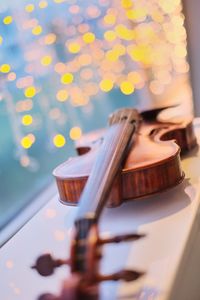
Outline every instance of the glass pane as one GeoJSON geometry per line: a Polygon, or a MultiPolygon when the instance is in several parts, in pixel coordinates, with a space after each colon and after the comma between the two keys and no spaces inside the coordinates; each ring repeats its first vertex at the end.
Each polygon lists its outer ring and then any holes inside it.
{"type": "Polygon", "coordinates": [[[1,1],[0,6],[0,148],[0,229],[26,205],[33,201],[36,196],[52,179],[51,172],[56,165],[75,153],[74,143],[83,133],[93,129],[105,126],[108,114],[118,107],[135,106],[142,109],[154,106],[160,107],[180,102],[187,113],[192,111],[190,86],[188,80],[189,65],[186,60],[186,36],[181,1],[146,0],[134,1],[127,0],[117,1],[105,0],[87,1],[65,0],[43,0],[27,1],[20,0],[16,1],[1,1]]]}

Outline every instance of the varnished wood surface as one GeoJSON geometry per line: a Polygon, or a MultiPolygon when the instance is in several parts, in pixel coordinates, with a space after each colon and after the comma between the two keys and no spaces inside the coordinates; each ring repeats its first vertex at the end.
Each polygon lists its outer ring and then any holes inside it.
{"type": "MultiPolygon", "coordinates": [[[[196,141],[191,120],[186,120],[176,124],[158,122],[149,118],[148,113],[146,119],[141,123],[134,146],[129,153],[125,162],[122,170],[116,178],[115,182],[112,187],[109,197],[109,206],[118,206],[125,200],[139,198],[159,192],[172,187],[180,183],[183,179],[184,175],[181,169],[180,162],[180,149],[184,154],[196,145],[196,141]]],[[[77,146],[78,153],[82,156],[72,158],[55,169],[54,173],[59,191],[61,202],[71,205],[75,205],[78,201],[89,176],[94,160],[98,154],[99,148],[102,143],[105,132],[104,129],[84,136],[78,143],[77,146]]]]}

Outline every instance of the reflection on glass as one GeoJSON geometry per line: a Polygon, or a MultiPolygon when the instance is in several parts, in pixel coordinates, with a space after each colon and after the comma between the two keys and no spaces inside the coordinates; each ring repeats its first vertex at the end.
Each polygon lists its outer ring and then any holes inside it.
{"type": "Polygon", "coordinates": [[[67,0],[43,0],[21,1],[0,4],[0,94],[0,188],[1,192],[0,207],[0,228],[24,206],[34,200],[35,195],[51,180],[51,171],[59,163],[74,153],[73,142],[80,138],[83,132],[105,125],[108,113],[117,107],[127,106],[148,107],[152,105],[162,106],[171,103],[181,102],[188,112],[188,102],[191,98],[188,76],[189,67],[186,58],[186,35],[180,0],[154,0],[150,1],[112,0],[85,1],[67,0]]]}

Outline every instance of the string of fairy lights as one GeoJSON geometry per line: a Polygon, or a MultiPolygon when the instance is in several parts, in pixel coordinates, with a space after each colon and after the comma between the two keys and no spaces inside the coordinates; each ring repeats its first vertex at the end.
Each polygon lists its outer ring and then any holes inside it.
{"type": "MultiPolygon", "coordinates": [[[[1,82],[3,87],[1,101],[9,101],[7,108],[12,110],[13,130],[13,134],[18,135],[15,139],[16,147],[20,149],[18,159],[23,167],[28,167],[30,163],[29,150],[37,141],[37,137],[33,129],[38,126],[37,116],[33,113],[37,103],[35,99],[41,97],[40,109],[45,113],[50,138],[54,147],[61,148],[65,145],[67,137],[62,134],[52,126],[51,121],[64,125],[68,113],[79,106],[87,106],[98,93],[106,94],[116,88],[124,97],[131,95],[136,91],[147,87],[154,96],[161,95],[178,76],[184,76],[188,73],[189,67],[186,59],[187,55],[186,46],[186,32],[184,26],[184,19],[180,0],[139,0],[103,0],[89,1],[67,0],[36,0],[31,2],[25,1],[22,7],[12,10],[8,8],[0,11],[0,49],[4,50],[11,44],[9,35],[14,35],[15,42],[21,50],[22,57],[13,59],[13,55],[3,57],[0,63],[1,82]],[[53,108],[48,96],[42,100],[45,88],[41,79],[47,75],[51,77],[51,96],[53,100],[53,108]],[[20,96],[16,99],[12,91],[17,92],[20,96]]],[[[79,139],[83,133],[79,124],[71,128],[68,134],[68,138],[75,140],[79,139]]]]}

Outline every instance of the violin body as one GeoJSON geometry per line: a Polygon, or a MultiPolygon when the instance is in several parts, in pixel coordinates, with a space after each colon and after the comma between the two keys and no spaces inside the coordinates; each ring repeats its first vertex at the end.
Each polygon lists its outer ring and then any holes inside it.
{"type": "MultiPolygon", "coordinates": [[[[190,119],[175,123],[163,123],[157,120],[158,113],[162,110],[158,110],[146,111],[141,113],[142,119],[138,130],[135,139],[134,147],[130,148],[129,152],[120,171],[118,173],[111,188],[109,198],[107,205],[111,207],[119,206],[126,200],[139,198],[163,191],[177,185],[183,180],[184,176],[180,164],[180,153],[185,153],[191,149],[196,145],[196,140],[193,129],[192,120],[190,119]]],[[[84,135],[76,145],[77,151],[80,156],[71,158],[56,168],[53,173],[56,179],[60,197],[60,201],[65,204],[72,205],[76,205],[84,188],[91,171],[93,164],[101,146],[106,130],[103,129],[84,135]]]]}

